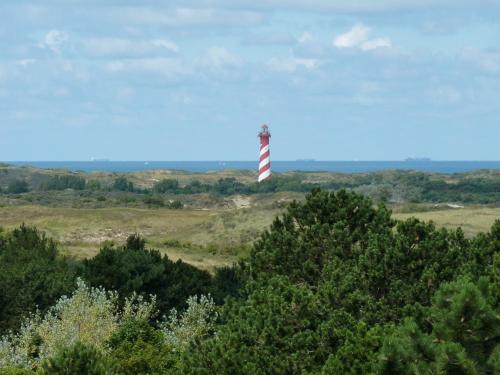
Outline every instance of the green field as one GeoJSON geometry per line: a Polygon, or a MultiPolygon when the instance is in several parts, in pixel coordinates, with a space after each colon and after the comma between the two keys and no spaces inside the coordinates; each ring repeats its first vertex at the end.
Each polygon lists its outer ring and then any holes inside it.
{"type": "MultiPolygon", "coordinates": [[[[50,207],[37,205],[0,206],[0,226],[8,229],[19,226],[23,223],[36,226],[58,241],[63,252],[80,258],[91,257],[97,253],[101,244],[107,240],[122,244],[130,233],[138,233],[145,237],[149,246],[159,249],[173,259],[180,259],[202,268],[210,269],[219,265],[230,264],[248,252],[248,247],[282,210],[282,205],[292,198],[279,195],[250,200],[243,197],[233,197],[232,208],[194,209],[173,210],[167,209],[144,209],[120,207],[95,209],[50,207]]],[[[403,220],[413,216],[426,221],[433,221],[439,226],[450,228],[462,227],[466,235],[470,236],[483,231],[487,231],[495,220],[500,218],[500,208],[477,206],[454,209],[435,209],[427,211],[427,206],[411,206],[416,212],[409,212],[407,207],[394,207],[394,217],[403,220]]]]}
{"type": "Polygon", "coordinates": [[[403,213],[395,213],[394,216],[398,219],[404,220],[410,217],[416,217],[422,220],[435,222],[438,226],[442,226],[447,228],[454,229],[461,227],[467,236],[471,236],[481,232],[488,231],[493,223],[500,218],[500,208],[495,207],[475,206],[455,209],[434,210],[425,212],[403,213]]]}
{"type": "Polygon", "coordinates": [[[0,208],[0,226],[8,229],[19,226],[23,223],[36,226],[58,241],[63,252],[80,258],[93,256],[97,253],[101,244],[107,240],[122,244],[130,233],[140,233],[147,241],[148,245],[168,254],[173,259],[181,258],[194,265],[204,268],[212,268],[217,265],[230,264],[247,251],[246,245],[252,242],[264,228],[270,224],[275,215],[279,213],[279,209],[269,209],[261,210],[252,208],[225,210],[195,210],[189,209],[179,210],[157,209],[114,208],[92,209],[55,208],[33,205],[25,205],[0,208]]]}

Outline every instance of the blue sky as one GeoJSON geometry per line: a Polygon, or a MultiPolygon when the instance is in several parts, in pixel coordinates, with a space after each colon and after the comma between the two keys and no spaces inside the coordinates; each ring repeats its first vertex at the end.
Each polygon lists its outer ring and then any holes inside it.
{"type": "Polygon", "coordinates": [[[313,158],[320,160],[397,160],[412,156],[430,157],[437,160],[500,160],[500,0],[186,0],[182,1],[124,0],[1,0],[0,5],[0,160],[89,160],[92,156],[117,160],[253,160],[258,155],[257,130],[264,121],[271,125],[271,153],[274,160],[313,158]]]}

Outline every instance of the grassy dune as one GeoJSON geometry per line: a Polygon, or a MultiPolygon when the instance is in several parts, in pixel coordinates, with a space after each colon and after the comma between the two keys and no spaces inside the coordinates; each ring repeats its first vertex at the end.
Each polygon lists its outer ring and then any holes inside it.
{"type": "MultiPolygon", "coordinates": [[[[210,269],[218,265],[229,264],[248,252],[248,247],[261,231],[270,225],[274,217],[281,212],[284,198],[275,195],[260,197],[251,201],[236,197],[236,208],[224,209],[188,209],[180,210],[158,209],[116,208],[87,209],[50,207],[37,205],[0,206],[0,226],[8,229],[16,227],[23,223],[36,226],[58,241],[61,245],[62,251],[80,258],[90,257],[96,254],[101,244],[107,240],[122,244],[129,234],[137,232],[146,238],[149,246],[156,248],[175,259],[181,259],[200,267],[210,269]]],[[[500,218],[500,208],[476,206],[459,209],[447,209],[418,212],[397,212],[404,211],[395,207],[394,217],[403,220],[413,216],[427,221],[432,220],[439,226],[450,228],[462,227],[467,235],[473,235],[482,231],[487,231],[495,220],[500,218]]]]}
{"type": "Polygon", "coordinates": [[[0,226],[9,229],[16,227],[23,223],[36,226],[58,241],[61,245],[63,252],[82,258],[94,256],[103,242],[108,241],[122,244],[130,233],[139,233],[147,239],[148,245],[168,254],[173,259],[181,258],[189,263],[205,268],[212,268],[217,265],[230,264],[247,251],[246,247],[272,220],[278,213],[278,209],[259,210],[254,208],[225,210],[188,210],[114,208],[92,209],[56,208],[34,205],[0,207],[0,226]]]}
{"type": "Polygon", "coordinates": [[[479,206],[470,207],[455,209],[435,210],[426,212],[404,213],[394,213],[394,217],[404,220],[410,217],[416,217],[425,221],[433,221],[439,226],[456,229],[456,228],[461,227],[467,236],[471,236],[480,232],[484,232],[489,230],[494,221],[500,219],[500,208],[479,206]]]}

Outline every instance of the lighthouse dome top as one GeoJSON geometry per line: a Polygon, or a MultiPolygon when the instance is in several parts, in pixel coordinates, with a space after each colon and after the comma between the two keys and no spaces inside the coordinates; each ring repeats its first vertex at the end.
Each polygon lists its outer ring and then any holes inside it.
{"type": "Polygon", "coordinates": [[[268,125],[264,124],[261,126],[261,130],[258,135],[259,136],[270,136],[269,128],[268,125]]]}

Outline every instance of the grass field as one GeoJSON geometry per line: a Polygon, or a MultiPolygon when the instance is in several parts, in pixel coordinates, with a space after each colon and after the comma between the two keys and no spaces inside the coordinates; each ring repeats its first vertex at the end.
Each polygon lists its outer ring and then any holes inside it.
{"type": "Polygon", "coordinates": [[[279,212],[278,208],[261,210],[252,208],[246,209],[218,210],[187,210],[115,208],[91,209],[55,208],[33,205],[0,207],[0,226],[10,230],[24,223],[35,226],[57,240],[63,252],[80,258],[91,257],[97,253],[101,244],[107,240],[122,244],[130,233],[138,233],[147,239],[148,246],[156,248],[167,254],[173,259],[181,258],[190,263],[203,268],[212,268],[217,265],[230,264],[247,251],[246,247],[271,221],[279,212]]]}
{"type": "Polygon", "coordinates": [[[411,217],[416,217],[425,221],[433,221],[439,226],[455,229],[461,227],[467,236],[471,236],[481,232],[489,231],[493,223],[500,218],[500,208],[479,206],[470,207],[455,209],[434,210],[425,212],[405,213],[394,213],[394,217],[401,220],[404,220],[411,217]]]}
{"type": "MultiPolygon", "coordinates": [[[[246,201],[237,202],[239,208],[202,210],[185,209],[181,210],[156,209],[114,208],[90,209],[58,208],[35,205],[23,205],[6,207],[0,207],[0,226],[9,229],[16,227],[24,223],[36,226],[58,241],[63,252],[80,258],[91,257],[97,253],[101,244],[107,240],[122,244],[130,233],[139,233],[147,239],[148,246],[156,248],[167,254],[173,259],[180,259],[202,268],[211,269],[216,266],[232,263],[247,252],[249,246],[262,230],[270,225],[274,217],[283,209],[271,202],[276,202],[276,197],[265,197],[249,205],[246,201]]],[[[439,226],[450,228],[462,227],[465,233],[470,236],[482,231],[487,231],[496,219],[500,219],[500,208],[478,206],[459,209],[430,210],[425,212],[401,213],[395,208],[395,217],[402,220],[414,216],[427,221],[432,220],[439,226]]]]}

